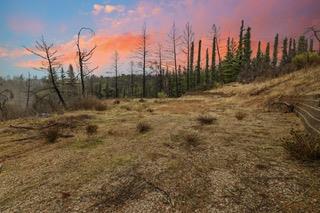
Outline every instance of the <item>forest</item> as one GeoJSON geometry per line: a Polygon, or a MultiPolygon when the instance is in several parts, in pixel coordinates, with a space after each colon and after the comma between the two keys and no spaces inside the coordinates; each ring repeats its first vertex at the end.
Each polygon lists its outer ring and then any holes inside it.
{"type": "Polygon", "coordinates": [[[166,49],[161,44],[151,45],[146,23],[143,26],[139,41],[133,52],[133,60],[129,62],[130,69],[123,73],[128,74],[119,74],[119,53],[114,51],[112,71],[108,76],[98,76],[93,73],[99,66],[92,68],[91,59],[95,52],[96,46],[89,49],[81,48],[81,35],[86,31],[94,35],[93,29],[84,27],[79,30],[76,43],[77,53],[77,63],[76,68],[71,64],[67,66],[60,63],[57,51],[54,44],[49,43],[43,38],[35,43],[34,47],[25,47],[25,49],[42,60],[43,67],[34,68],[45,71],[47,75],[39,80],[36,76],[0,78],[1,92],[0,118],[4,119],[50,112],[71,108],[84,98],[88,102],[96,102],[92,99],[129,98],[155,98],[168,97],[177,98],[188,92],[202,91],[219,87],[225,84],[233,82],[247,83],[277,76],[320,63],[319,49],[314,46],[314,39],[319,42],[319,30],[315,27],[310,27],[298,38],[285,37],[279,41],[279,34],[275,34],[274,41],[267,42],[265,49],[262,49],[262,45],[259,40],[256,51],[252,49],[252,29],[242,21],[237,39],[228,37],[226,42],[220,42],[220,28],[215,25],[212,26],[209,39],[211,47],[202,47],[202,40],[195,41],[195,33],[189,23],[185,25],[183,33],[179,34],[177,26],[173,24],[166,41],[166,49]],[[226,50],[225,54],[220,53],[222,49],[226,50]]]}

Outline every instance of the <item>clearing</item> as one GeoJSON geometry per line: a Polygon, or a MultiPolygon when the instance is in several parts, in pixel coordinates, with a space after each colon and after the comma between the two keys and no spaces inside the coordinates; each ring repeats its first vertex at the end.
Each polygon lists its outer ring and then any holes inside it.
{"type": "Polygon", "coordinates": [[[47,118],[31,118],[8,121],[0,123],[0,212],[7,212],[174,212],[317,212],[320,208],[320,162],[301,162],[292,158],[282,146],[281,138],[288,137],[291,129],[300,130],[304,128],[300,120],[292,113],[286,113],[267,107],[283,95],[311,94],[320,93],[320,68],[303,70],[275,79],[247,85],[233,84],[217,89],[196,94],[190,94],[178,99],[151,99],[140,102],[136,100],[121,100],[119,104],[114,104],[111,100],[105,101],[109,109],[101,112],[93,111],[66,112],[62,115],[53,115],[47,118]],[[50,144],[40,137],[38,128],[51,124],[57,124],[65,136],[50,144]],[[201,124],[197,119],[199,115],[209,115],[214,118],[213,124],[201,124]],[[144,133],[137,132],[136,125],[142,121],[152,128],[144,133]],[[97,133],[88,136],[85,129],[88,124],[99,126],[97,133]],[[9,125],[34,127],[32,129],[12,129],[9,125]]]}

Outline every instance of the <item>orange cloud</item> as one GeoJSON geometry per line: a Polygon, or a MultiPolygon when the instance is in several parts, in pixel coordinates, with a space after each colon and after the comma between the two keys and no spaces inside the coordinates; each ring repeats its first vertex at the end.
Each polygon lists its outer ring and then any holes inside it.
{"type": "MultiPolygon", "coordinates": [[[[127,60],[135,48],[140,38],[139,35],[127,33],[128,34],[115,35],[111,36],[104,34],[97,34],[90,38],[83,38],[79,41],[82,48],[87,49],[91,48],[95,45],[97,46],[96,50],[92,58],[91,63],[91,67],[99,66],[99,70],[96,72],[101,74],[104,70],[112,61],[112,56],[115,50],[119,51],[120,57],[123,61],[127,60]]],[[[58,50],[59,59],[60,63],[65,65],[70,64],[77,65],[76,48],[76,41],[77,40],[73,39],[63,44],[56,45],[56,50],[58,50]]],[[[21,61],[15,65],[21,67],[28,68],[32,68],[41,66],[41,61],[37,60],[27,60],[21,61]]]]}

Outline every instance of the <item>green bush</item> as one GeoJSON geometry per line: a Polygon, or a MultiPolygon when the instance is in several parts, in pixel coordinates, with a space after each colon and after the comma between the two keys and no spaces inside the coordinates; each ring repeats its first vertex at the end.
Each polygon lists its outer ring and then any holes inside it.
{"type": "Polygon", "coordinates": [[[319,65],[320,63],[320,55],[316,53],[312,52],[308,52],[306,53],[302,53],[295,56],[292,60],[295,66],[300,69],[305,67],[315,65],[319,65]]]}

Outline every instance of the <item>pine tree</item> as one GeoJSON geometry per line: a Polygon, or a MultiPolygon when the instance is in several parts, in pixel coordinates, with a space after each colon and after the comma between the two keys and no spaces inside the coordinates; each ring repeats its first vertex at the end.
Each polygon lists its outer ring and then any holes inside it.
{"type": "Polygon", "coordinates": [[[208,47],[206,50],[206,64],[205,71],[206,81],[206,85],[209,85],[210,81],[209,72],[209,56],[208,47]]]}
{"type": "Polygon", "coordinates": [[[296,41],[297,40],[293,39],[293,44],[292,53],[292,57],[294,57],[297,53],[296,41]]]}
{"type": "Polygon", "coordinates": [[[271,58],[270,57],[270,44],[268,41],[266,48],[264,59],[266,60],[264,60],[266,65],[270,65],[271,58]]]}
{"type": "Polygon", "coordinates": [[[226,58],[222,61],[220,70],[221,69],[223,76],[223,82],[226,83],[232,82],[236,80],[239,72],[240,68],[238,60],[236,56],[235,47],[233,40],[231,42],[230,38],[228,38],[227,43],[227,52],[225,57],[226,58]]]}
{"type": "Polygon", "coordinates": [[[214,83],[214,81],[218,80],[216,78],[216,73],[215,75],[216,71],[216,38],[214,34],[213,39],[212,48],[211,63],[211,82],[214,83]]]}
{"type": "Polygon", "coordinates": [[[196,80],[198,86],[200,84],[201,72],[200,74],[201,70],[201,40],[199,40],[198,53],[197,65],[196,70],[196,76],[197,74],[196,80]]]}
{"type": "Polygon", "coordinates": [[[279,38],[279,34],[276,34],[274,42],[273,55],[272,63],[273,67],[276,67],[278,62],[278,46],[279,38]]]}
{"type": "Polygon", "coordinates": [[[251,60],[252,49],[251,48],[251,29],[252,28],[248,27],[244,38],[244,50],[243,63],[246,71],[247,70],[250,68],[251,60]]]}
{"type": "Polygon", "coordinates": [[[291,61],[293,57],[293,46],[292,48],[293,44],[293,40],[291,37],[289,40],[288,56],[288,62],[292,62],[291,61]]]}
{"type": "Polygon", "coordinates": [[[193,40],[191,44],[190,57],[190,70],[191,86],[194,87],[195,87],[194,69],[194,42],[193,40]]]}
{"type": "Polygon", "coordinates": [[[256,57],[258,61],[262,61],[263,55],[261,48],[261,41],[259,41],[258,44],[257,54],[256,57]]]}
{"type": "Polygon", "coordinates": [[[237,57],[239,61],[240,66],[241,68],[243,63],[244,49],[244,40],[243,36],[244,28],[244,22],[242,19],[241,24],[239,38],[239,42],[237,52],[237,57]]]}
{"type": "Polygon", "coordinates": [[[288,40],[286,36],[283,41],[282,50],[282,54],[281,65],[284,65],[288,63],[288,40]]]}
{"type": "Polygon", "coordinates": [[[307,39],[306,41],[305,36],[300,36],[298,42],[298,46],[297,53],[300,54],[305,52],[308,51],[307,39]]]}

